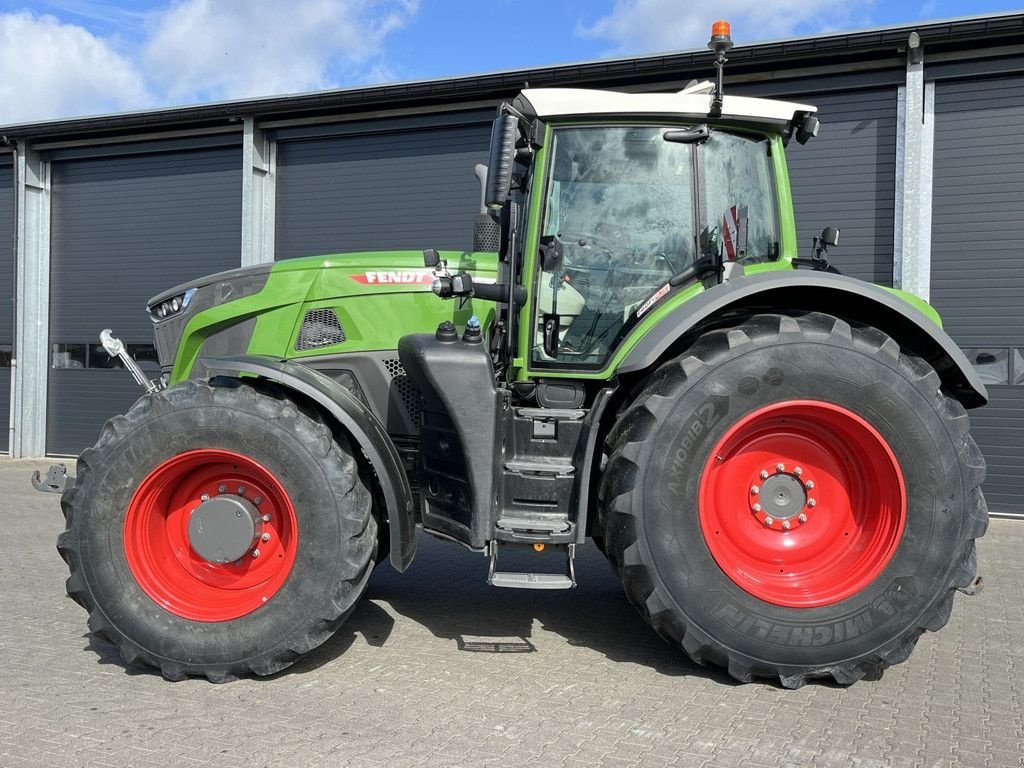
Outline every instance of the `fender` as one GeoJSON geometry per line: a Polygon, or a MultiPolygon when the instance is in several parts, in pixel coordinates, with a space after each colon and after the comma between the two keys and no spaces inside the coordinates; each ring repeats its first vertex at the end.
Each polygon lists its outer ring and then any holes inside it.
{"type": "Polygon", "coordinates": [[[345,388],[330,378],[304,365],[259,355],[240,355],[216,358],[200,358],[192,374],[206,377],[252,375],[275,382],[315,401],[349,434],[368,459],[379,481],[386,505],[390,531],[390,560],[393,567],[401,573],[412,563],[415,552],[415,524],[412,492],[400,458],[389,436],[374,414],[345,388]]]}
{"type": "Polygon", "coordinates": [[[677,353],[697,334],[734,322],[736,317],[762,312],[799,311],[818,311],[876,327],[893,337],[903,348],[925,359],[939,374],[944,389],[959,400],[965,408],[976,408],[988,403],[987,390],[976,371],[953,340],[927,315],[897,295],[876,285],[845,276],[821,272],[775,271],[734,279],[705,291],[669,313],[630,350],[618,369],[620,373],[639,372],[653,367],[668,354],[677,353]]]}

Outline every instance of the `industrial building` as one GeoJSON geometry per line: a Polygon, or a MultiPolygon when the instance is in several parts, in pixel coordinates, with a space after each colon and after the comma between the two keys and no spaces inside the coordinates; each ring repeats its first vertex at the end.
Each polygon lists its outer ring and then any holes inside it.
{"type": "MultiPolygon", "coordinates": [[[[212,272],[278,259],[355,250],[470,247],[480,191],[472,167],[484,160],[495,106],[525,85],[671,91],[713,75],[711,52],[698,50],[433,80],[0,127],[0,380],[0,449],[16,457],[76,454],[94,442],[105,419],[126,410],[141,391],[99,348],[98,332],[110,326],[140,360],[152,359],[152,336],[145,301],[161,290],[212,272]]],[[[818,105],[822,135],[805,146],[791,145],[788,156],[801,244],[830,224],[843,230],[832,260],[845,274],[907,289],[931,301],[988,385],[992,404],[972,414],[973,430],[990,466],[985,489],[992,513],[1024,516],[1024,14],[1004,14],[738,46],[729,54],[726,92],[777,97],[818,105]]]]}

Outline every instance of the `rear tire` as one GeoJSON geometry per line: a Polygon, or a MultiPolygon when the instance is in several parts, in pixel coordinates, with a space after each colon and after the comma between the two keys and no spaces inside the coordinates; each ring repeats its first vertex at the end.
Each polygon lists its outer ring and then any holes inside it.
{"type": "Polygon", "coordinates": [[[283,669],[330,637],[349,615],[363,591],[372,568],[377,535],[370,494],[360,476],[355,453],[344,438],[270,386],[255,387],[235,381],[224,387],[191,380],[142,398],[125,414],[107,422],[96,445],[79,456],[76,484],[61,497],[67,525],[57,548],[69,567],[68,594],[89,612],[89,629],[118,646],[124,662],[151,665],[172,681],[199,674],[219,683],[240,674],[268,675],[283,669]],[[190,545],[190,511],[199,504],[202,497],[243,498],[255,512],[253,546],[232,563],[205,560],[190,545]]]}
{"type": "Polygon", "coordinates": [[[705,333],[687,353],[656,370],[635,402],[620,417],[608,438],[609,461],[599,496],[605,541],[630,601],[663,638],[683,648],[696,663],[724,666],[735,679],[773,678],[792,689],[821,676],[847,685],[906,659],[924,630],[936,631],[947,622],[956,588],[967,586],[975,576],[975,541],[987,528],[987,509],[980,489],[985,464],[968,430],[967,416],[961,405],[941,392],[937,373],[875,328],[853,327],[834,317],[817,313],[800,316],[758,315],[736,328],[705,333]]]}

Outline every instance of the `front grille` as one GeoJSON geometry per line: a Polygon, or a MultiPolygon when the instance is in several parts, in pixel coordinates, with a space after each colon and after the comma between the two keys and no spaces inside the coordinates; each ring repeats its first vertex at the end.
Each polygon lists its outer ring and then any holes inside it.
{"type": "Polygon", "coordinates": [[[341,343],[346,340],[346,335],[334,311],[328,308],[307,310],[304,317],[295,346],[295,351],[305,351],[341,343]]]}
{"type": "Polygon", "coordinates": [[[420,394],[405,372],[400,360],[391,358],[383,361],[388,373],[392,380],[392,384],[410,418],[412,424],[416,427],[420,427],[421,419],[420,394]]]}

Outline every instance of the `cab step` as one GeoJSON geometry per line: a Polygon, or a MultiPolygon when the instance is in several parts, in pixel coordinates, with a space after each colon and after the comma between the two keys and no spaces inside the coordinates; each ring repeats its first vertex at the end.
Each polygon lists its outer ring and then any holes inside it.
{"type": "Polygon", "coordinates": [[[566,548],[566,574],[498,571],[498,545],[497,541],[491,541],[489,548],[489,556],[490,560],[487,580],[488,584],[495,587],[508,588],[550,590],[570,589],[577,586],[574,567],[575,544],[568,544],[566,548]]]}

